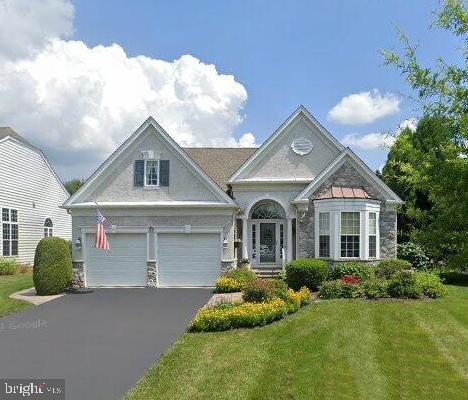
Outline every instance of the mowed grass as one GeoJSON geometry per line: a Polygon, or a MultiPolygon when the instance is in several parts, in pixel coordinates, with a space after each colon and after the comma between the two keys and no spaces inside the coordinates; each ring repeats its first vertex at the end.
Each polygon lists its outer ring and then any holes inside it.
{"type": "Polygon", "coordinates": [[[384,301],[340,300],[316,303],[281,321],[265,327],[249,330],[240,330],[221,333],[185,334],[127,395],[126,400],[147,399],[204,399],[373,399],[468,399],[468,287],[449,286],[449,296],[442,299],[427,301],[384,301]]]}
{"type": "Polygon", "coordinates": [[[22,301],[9,298],[9,295],[18,291],[29,288],[33,286],[32,272],[28,272],[15,275],[4,276],[0,276],[0,317],[13,313],[18,312],[32,305],[32,304],[22,301]]]}

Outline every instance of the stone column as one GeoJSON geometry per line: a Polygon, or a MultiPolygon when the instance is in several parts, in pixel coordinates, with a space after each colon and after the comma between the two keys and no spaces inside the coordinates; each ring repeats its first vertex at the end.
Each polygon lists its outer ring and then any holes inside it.
{"type": "Polygon", "coordinates": [[[158,287],[158,279],[157,266],[156,261],[147,261],[147,287],[158,287]]]}
{"type": "Polygon", "coordinates": [[[84,263],[81,261],[73,261],[72,266],[73,264],[73,275],[71,284],[71,288],[73,289],[77,289],[84,288],[85,284],[84,263]]]}
{"type": "Polygon", "coordinates": [[[249,258],[248,251],[248,222],[246,217],[245,217],[243,218],[242,219],[242,257],[243,259],[247,259],[249,258]]]}

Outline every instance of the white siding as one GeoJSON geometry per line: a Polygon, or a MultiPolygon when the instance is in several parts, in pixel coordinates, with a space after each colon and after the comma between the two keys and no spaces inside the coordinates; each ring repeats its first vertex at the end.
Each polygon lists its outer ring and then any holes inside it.
{"type": "MultiPolygon", "coordinates": [[[[44,221],[48,216],[53,222],[53,235],[69,240],[71,239],[71,217],[65,210],[58,207],[68,198],[68,194],[57,179],[40,153],[27,146],[10,139],[0,142],[0,208],[5,207],[18,210],[19,238],[19,260],[23,263],[33,263],[35,250],[38,242],[43,238],[44,221]]],[[[2,251],[0,246],[0,256],[2,251]]]]}

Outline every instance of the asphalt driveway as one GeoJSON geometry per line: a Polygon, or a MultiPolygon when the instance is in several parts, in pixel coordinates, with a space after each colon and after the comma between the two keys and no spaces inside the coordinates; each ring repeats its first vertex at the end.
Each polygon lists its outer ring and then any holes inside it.
{"type": "Polygon", "coordinates": [[[120,399],[158,358],[164,353],[183,332],[194,313],[211,297],[211,291],[207,289],[97,289],[92,293],[66,296],[15,315],[0,319],[0,378],[14,379],[23,378],[36,378],[65,379],[66,400],[101,400],[120,399]]]}

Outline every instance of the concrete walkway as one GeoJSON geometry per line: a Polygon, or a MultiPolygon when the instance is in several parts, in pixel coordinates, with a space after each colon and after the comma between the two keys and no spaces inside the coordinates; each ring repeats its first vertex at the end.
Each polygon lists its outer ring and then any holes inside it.
{"type": "Polygon", "coordinates": [[[29,302],[35,305],[39,305],[59,298],[65,295],[65,293],[55,295],[41,296],[37,295],[34,287],[11,294],[9,297],[13,299],[21,300],[29,302]]]}

